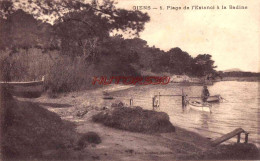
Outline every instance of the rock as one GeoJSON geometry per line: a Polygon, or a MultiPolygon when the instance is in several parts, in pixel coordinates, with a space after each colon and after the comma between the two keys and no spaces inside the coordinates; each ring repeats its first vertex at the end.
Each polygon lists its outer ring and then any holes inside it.
{"type": "Polygon", "coordinates": [[[105,106],[101,109],[104,110],[108,109],[108,106],[105,106]]]}
{"type": "Polygon", "coordinates": [[[78,146],[76,150],[81,150],[85,148],[88,144],[89,143],[97,144],[101,143],[101,139],[97,133],[93,132],[88,132],[84,134],[80,137],[80,138],[77,143],[78,146]]]}
{"type": "Polygon", "coordinates": [[[89,112],[87,111],[89,110],[86,110],[82,111],[78,111],[76,115],[78,117],[82,117],[89,112]]]}
{"type": "Polygon", "coordinates": [[[100,157],[98,156],[93,156],[91,157],[95,160],[100,160],[100,157]]]}
{"type": "Polygon", "coordinates": [[[111,107],[123,107],[124,105],[125,104],[120,101],[119,103],[112,103],[111,107]]]}
{"type": "Polygon", "coordinates": [[[119,104],[118,102],[118,107],[123,107],[124,105],[124,103],[120,102],[119,104]]]}
{"type": "Polygon", "coordinates": [[[138,106],[135,106],[135,109],[138,110],[143,110],[142,107],[138,106]]]}
{"type": "Polygon", "coordinates": [[[130,153],[132,154],[134,151],[135,150],[129,149],[127,150],[125,150],[125,152],[130,153]]]}

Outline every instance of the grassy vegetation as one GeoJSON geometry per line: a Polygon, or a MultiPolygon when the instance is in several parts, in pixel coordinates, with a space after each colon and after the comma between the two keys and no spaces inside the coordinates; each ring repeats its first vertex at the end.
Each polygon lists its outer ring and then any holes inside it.
{"type": "Polygon", "coordinates": [[[166,113],[162,112],[158,112],[149,110],[145,110],[140,107],[131,108],[129,107],[116,107],[112,110],[106,111],[93,116],[93,121],[101,123],[107,126],[113,127],[114,128],[126,130],[134,132],[149,133],[158,133],[169,132],[173,132],[175,131],[175,127],[171,124],[169,120],[169,116],[166,113]]]}
{"type": "Polygon", "coordinates": [[[9,98],[8,100],[4,101],[5,103],[2,109],[4,109],[3,113],[2,132],[2,151],[4,158],[25,158],[44,157],[44,151],[53,150],[58,151],[62,153],[66,153],[69,148],[72,148],[77,138],[77,133],[73,130],[74,128],[73,124],[66,122],[62,121],[57,115],[41,107],[36,104],[29,102],[22,102],[9,98]]]}
{"type": "Polygon", "coordinates": [[[0,61],[2,72],[0,75],[0,79],[6,81],[24,81],[41,80],[42,76],[45,76],[45,89],[51,93],[66,92],[82,89],[92,88],[91,81],[93,73],[97,73],[93,66],[89,65],[83,60],[81,58],[77,58],[71,59],[72,58],[67,56],[59,54],[59,51],[48,51],[48,53],[44,53],[42,49],[32,48],[27,50],[21,49],[15,53],[11,56],[8,54],[12,51],[6,50],[0,50],[0,61]]]}
{"type": "Polygon", "coordinates": [[[100,143],[101,141],[99,137],[96,133],[90,132],[84,134],[80,134],[75,131],[75,125],[70,122],[62,120],[58,115],[45,109],[41,107],[36,103],[28,102],[18,101],[14,99],[7,93],[2,92],[1,96],[1,142],[2,156],[4,160],[16,159],[21,160],[29,160],[39,158],[48,160],[51,159],[57,159],[61,160],[66,159],[71,159],[78,156],[74,154],[79,150],[83,149],[88,145],[94,143],[100,143]]]}
{"type": "Polygon", "coordinates": [[[235,144],[223,145],[216,147],[216,149],[213,149],[206,152],[201,156],[201,159],[212,159],[231,160],[255,160],[260,159],[260,155],[259,151],[256,146],[257,145],[252,144],[236,143],[235,144]]]}
{"type": "Polygon", "coordinates": [[[218,147],[213,148],[201,153],[197,154],[183,156],[183,157],[179,159],[188,160],[194,159],[199,160],[259,160],[260,158],[260,152],[258,148],[254,144],[234,143],[235,144],[222,145],[216,146],[218,147]]]}

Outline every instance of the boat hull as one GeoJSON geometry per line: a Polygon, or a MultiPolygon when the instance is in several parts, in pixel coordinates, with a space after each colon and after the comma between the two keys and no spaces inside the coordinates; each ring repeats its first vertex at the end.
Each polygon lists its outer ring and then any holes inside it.
{"type": "MultiPolygon", "coordinates": [[[[219,95],[212,95],[214,96],[209,96],[206,101],[206,102],[211,103],[217,103],[221,101],[222,101],[222,97],[219,95]]],[[[200,97],[189,97],[189,99],[191,99],[193,101],[200,101],[203,99],[200,97]]]]}
{"type": "Polygon", "coordinates": [[[212,110],[211,112],[211,108],[210,104],[204,104],[200,102],[196,101],[190,101],[188,105],[190,109],[198,111],[210,112],[211,114],[212,110]]]}
{"type": "Polygon", "coordinates": [[[31,82],[0,82],[0,85],[6,89],[11,95],[19,97],[28,98],[36,98],[40,97],[43,92],[44,84],[43,86],[43,81],[33,81],[31,82]]]}
{"type": "Polygon", "coordinates": [[[103,97],[103,99],[114,99],[114,97],[110,96],[106,96],[108,97],[103,97]]]}
{"type": "Polygon", "coordinates": [[[211,103],[216,102],[220,102],[221,98],[221,96],[219,95],[215,95],[213,96],[209,96],[209,97],[206,102],[210,102],[211,103]]]}

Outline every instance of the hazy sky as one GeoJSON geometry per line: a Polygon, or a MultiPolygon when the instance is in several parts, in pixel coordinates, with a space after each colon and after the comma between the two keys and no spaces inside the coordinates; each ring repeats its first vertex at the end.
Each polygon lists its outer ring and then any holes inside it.
{"type": "Polygon", "coordinates": [[[223,70],[233,68],[240,68],[241,70],[248,71],[260,72],[260,67],[259,48],[260,44],[259,42],[260,0],[118,0],[118,7],[122,7],[128,9],[133,9],[133,6],[150,6],[153,8],[162,6],[165,10],[143,10],[143,12],[147,12],[151,17],[151,21],[145,25],[145,30],[140,35],[141,38],[147,41],[150,46],[154,45],[166,51],[174,47],[179,47],[193,56],[206,53],[212,55],[218,70],[223,70]],[[217,6],[222,7],[222,5],[229,7],[229,5],[238,6],[236,5],[247,6],[248,10],[232,10],[228,9],[224,10],[220,9],[210,10],[187,10],[166,10],[167,6],[181,7],[188,6],[190,7],[194,5],[203,6],[217,6]]]}

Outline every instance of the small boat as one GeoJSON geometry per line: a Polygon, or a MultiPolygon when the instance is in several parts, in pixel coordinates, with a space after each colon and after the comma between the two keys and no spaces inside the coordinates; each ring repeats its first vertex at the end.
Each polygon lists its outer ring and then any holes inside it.
{"type": "MultiPolygon", "coordinates": [[[[223,101],[223,98],[219,95],[212,95],[214,96],[209,96],[207,100],[206,101],[206,102],[211,103],[217,103],[223,101]]],[[[193,99],[197,101],[201,101],[202,98],[200,97],[188,97],[189,99],[193,99]]]]}
{"type": "Polygon", "coordinates": [[[198,101],[189,101],[188,104],[189,108],[195,110],[209,112],[211,113],[212,112],[211,109],[211,104],[205,103],[198,101]]]}
{"type": "Polygon", "coordinates": [[[114,97],[110,96],[107,96],[103,97],[103,99],[114,99],[114,97]]]}
{"type": "Polygon", "coordinates": [[[9,93],[14,96],[26,98],[36,98],[40,97],[43,92],[44,84],[44,76],[41,81],[37,81],[21,82],[0,82],[0,85],[5,88],[6,88],[9,93]]]}
{"type": "Polygon", "coordinates": [[[114,99],[114,97],[110,96],[110,95],[107,91],[103,91],[103,97],[104,95],[103,99],[114,99]]]}
{"type": "Polygon", "coordinates": [[[213,96],[209,96],[206,102],[212,103],[215,102],[220,102],[222,99],[223,98],[219,95],[215,95],[213,96]]]}

